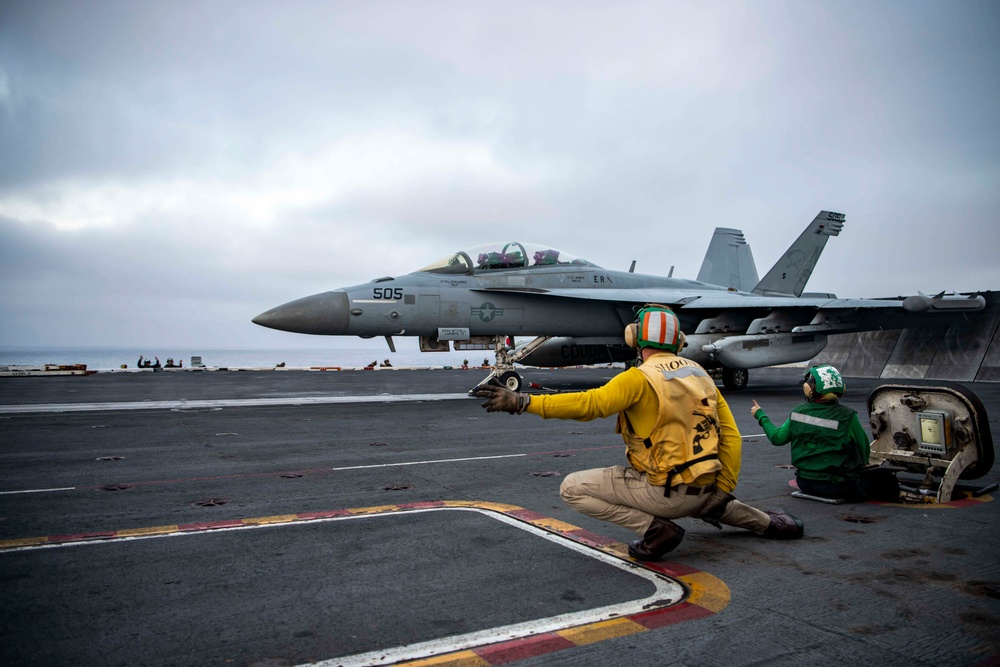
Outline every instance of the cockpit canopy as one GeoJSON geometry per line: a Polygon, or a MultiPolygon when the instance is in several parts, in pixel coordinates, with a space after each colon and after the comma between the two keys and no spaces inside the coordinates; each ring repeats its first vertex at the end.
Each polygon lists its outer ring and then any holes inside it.
{"type": "Polygon", "coordinates": [[[453,274],[471,274],[477,271],[487,271],[505,269],[521,269],[547,266],[568,265],[597,267],[592,263],[550,247],[536,244],[522,244],[517,242],[501,243],[483,244],[464,251],[459,251],[446,258],[418,270],[422,272],[453,274]]]}

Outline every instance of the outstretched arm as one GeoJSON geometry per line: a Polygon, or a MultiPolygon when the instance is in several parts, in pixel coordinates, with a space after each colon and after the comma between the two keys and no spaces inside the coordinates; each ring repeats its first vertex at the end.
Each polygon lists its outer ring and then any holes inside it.
{"type": "Polygon", "coordinates": [[[784,424],[779,427],[774,425],[754,399],[751,413],[764,430],[766,436],[772,445],[779,446],[787,444],[791,438],[790,434],[791,420],[786,420],[784,424]]]}
{"type": "MultiPolygon", "coordinates": [[[[617,375],[603,386],[583,392],[532,395],[530,404],[527,411],[545,418],[571,419],[585,421],[612,416],[636,406],[636,411],[642,414],[630,414],[637,429],[642,429],[643,414],[649,414],[654,422],[658,404],[654,391],[647,391],[648,383],[640,370],[630,369],[617,375]]],[[[653,424],[648,424],[650,431],[653,424]]]]}

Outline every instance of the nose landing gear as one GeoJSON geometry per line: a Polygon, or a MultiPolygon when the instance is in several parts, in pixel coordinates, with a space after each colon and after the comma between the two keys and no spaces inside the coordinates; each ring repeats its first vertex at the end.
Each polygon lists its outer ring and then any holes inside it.
{"type": "MultiPolygon", "coordinates": [[[[525,345],[519,348],[508,350],[505,344],[505,337],[498,336],[494,338],[496,363],[489,375],[476,385],[478,386],[489,383],[499,384],[513,391],[519,391],[523,384],[521,376],[514,368],[514,364],[527,356],[544,343],[552,338],[551,336],[543,336],[537,337],[525,345]]],[[[475,387],[469,391],[470,396],[474,392],[475,387]]]]}

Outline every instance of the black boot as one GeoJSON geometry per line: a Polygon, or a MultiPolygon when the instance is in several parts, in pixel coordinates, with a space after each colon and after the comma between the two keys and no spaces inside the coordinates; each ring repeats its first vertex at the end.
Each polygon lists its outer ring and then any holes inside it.
{"type": "Polygon", "coordinates": [[[681,542],[685,533],[684,529],[671,521],[659,517],[655,517],[641,540],[634,541],[629,544],[628,553],[634,559],[644,561],[660,561],[664,555],[677,547],[681,542]]]}
{"type": "Polygon", "coordinates": [[[798,539],[802,537],[804,533],[804,526],[801,520],[791,515],[781,508],[774,508],[765,512],[770,518],[770,523],[763,533],[763,537],[782,540],[798,539]]]}

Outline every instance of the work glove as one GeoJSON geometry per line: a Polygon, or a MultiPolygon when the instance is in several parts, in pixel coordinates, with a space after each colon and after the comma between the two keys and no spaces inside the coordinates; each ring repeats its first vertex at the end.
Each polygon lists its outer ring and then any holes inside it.
{"type": "Polygon", "coordinates": [[[526,410],[530,401],[530,396],[518,392],[514,392],[504,387],[487,384],[476,387],[473,392],[474,396],[488,399],[481,405],[489,412],[502,411],[512,414],[521,414],[526,410]]]}
{"type": "Polygon", "coordinates": [[[721,519],[729,503],[736,499],[733,495],[718,488],[716,488],[711,494],[702,507],[699,517],[704,521],[720,529],[722,528],[721,519]]]}

